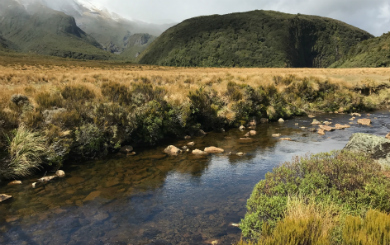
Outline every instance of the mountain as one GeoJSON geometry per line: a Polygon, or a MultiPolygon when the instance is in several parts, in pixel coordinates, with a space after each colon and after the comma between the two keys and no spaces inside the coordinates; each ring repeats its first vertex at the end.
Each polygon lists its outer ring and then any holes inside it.
{"type": "Polygon", "coordinates": [[[24,4],[18,1],[12,0],[1,0],[0,5],[0,36],[9,43],[12,43],[11,49],[23,52],[32,52],[47,55],[87,59],[108,59],[111,55],[100,48],[101,46],[95,39],[88,35],[77,26],[74,18],[61,12],[53,10],[39,3],[24,4]]]}
{"type": "Polygon", "coordinates": [[[362,42],[351,48],[347,56],[339,61],[333,64],[332,67],[390,67],[390,32],[379,37],[373,38],[362,42]]]}
{"type": "Polygon", "coordinates": [[[64,13],[75,18],[77,25],[84,31],[98,42],[102,47],[105,50],[115,54],[122,54],[121,57],[123,57],[127,54],[126,58],[135,59],[135,54],[141,52],[145,49],[144,44],[140,46],[136,44],[133,46],[129,40],[139,38],[140,34],[145,34],[149,36],[153,39],[171,26],[168,24],[164,25],[150,24],[139,21],[126,19],[114,13],[111,13],[103,7],[94,5],[87,1],[83,0],[41,0],[43,4],[50,8],[64,13]],[[124,50],[132,50],[126,52],[124,50]]]}
{"type": "Polygon", "coordinates": [[[362,41],[374,37],[370,34],[350,25],[333,19],[315,16],[287,14],[273,11],[256,10],[251,12],[220,15],[205,16],[189,19],[167,30],[150,45],[139,57],[139,62],[143,64],[174,66],[253,67],[327,67],[336,61],[346,56],[350,48],[362,41]]]}

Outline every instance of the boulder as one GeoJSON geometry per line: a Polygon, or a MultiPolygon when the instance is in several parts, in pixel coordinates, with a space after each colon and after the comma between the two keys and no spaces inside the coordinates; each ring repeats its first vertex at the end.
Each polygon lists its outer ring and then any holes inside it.
{"type": "Polygon", "coordinates": [[[183,146],[182,149],[184,151],[188,150],[188,147],[187,146],[183,146]]]}
{"type": "Polygon", "coordinates": [[[260,123],[264,124],[269,122],[269,119],[267,118],[261,118],[260,121],[260,123]]]}
{"type": "Polygon", "coordinates": [[[235,154],[238,156],[244,156],[246,154],[242,152],[239,152],[235,154]]]}
{"type": "Polygon", "coordinates": [[[191,136],[188,135],[183,138],[186,140],[192,139],[191,138],[191,136]]]}
{"type": "Polygon", "coordinates": [[[330,131],[328,132],[333,131],[336,129],[333,127],[332,127],[325,125],[320,125],[320,129],[324,130],[325,131],[330,131]]]}
{"type": "Polygon", "coordinates": [[[194,142],[190,142],[186,144],[189,146],[194,146],[196,144],[194,142]]]}
{"type": "Polygon", "coordinates": [[[283,117],[282,119],[281,117],[278,121],[279,123],[283,123],[284,121],[283,117]]]}
{"type": "Polygon", "coordinates": [[[8,186],[17,185],[21,185],[22,183],[23,182],[19,180],[15,180],[10,182],[9,181],[8,186]]]}
{"type": "Polygon", "coordinates": [[[282,135],[280,134],[272,134],[272,137],[280,137],[282,135]]]}
{"type": "Polygon", "coordinates": [[[388,133],[385,137],[385,138],[390,140],[390,133],[388,133]]]}
{"type": "Polygon", "coordinates": [[[350,125],[348,125],[336,124],[335,127],[336,130],[341,130],[346,128],[350,128],[350,125]]]}
{"type": "Polygon", "coordinates": [[[357,113],[351,113],[351,116],[356,117],[361,117],[361,114],[357,113]]]}
{"type": "Polygon", "coordinates": [[[241,125],[239,128],[240,131],[244,131],[245,130],[245,126],[241,125]]]}
{"type": "Polygon", "coordinates": [[[61,178],[65,177],[65,172],[62,170],[57,170],[55,174],[56,174],[57,177],[61,178]]]}
{"type": "Polygon", "coordinates": [[[4,194],[0,194],[0,203],[9,199],[13,197],[10,195],[4,194]]]}
{"type": "Polygon", "coordinates": [[[205,152],[198,149],[196,149],[192,151],[192,154],[197,155],[207,155],[209,154],[205,152]]]}
{"type": "Polygon", "coordinates": [[[254,130],[251,130],[249,133],[250,136],[254,136],[258,133],[254,130]]]}
{"type": "Polygon", "coordinates": [[[178,148],[172,145],[171,145],[169,146],[168,147],[164,149],[164,153],[169,154],[167,155],[175,156],[181,153],[183,151],[178,148]]]}
{"type": "Polygon", "coordinates": [[[386,166],[390,166],[390,140],[379,136],[369,134],[361,133],[357,133],[352,135],[349,141],[345,147],[344,146],[344,150],[355,152],[363,152],[369,154],[372,158],[376,160],[381,164],[386,166]]]}
{"type": "Polygon", "coordinates": [[[204,152],[209,153],[223,153],[224,151],[224,149],[215,147],[213,146],[209,147],[206,147],[204,150],[204,152]]]}
{"type": "Polygon", "coordinates": [[[321,125],[321,122],[316,119],[315,118],[311,124],[314,125],[321,125]]]}
{"type": "Polygon", "coordinates": [[[322,129],[318,129],[318,134],[321,135],[325,135],[325,131],[322,129]]]}
{"type": "Polygon", "coordinates": [[[308,115],[309,118],[315,118],[315,116],[313,115],[308,115]]]}
{"type": "Polygon", "coordinates": [[[360,119],[356,122],[359,124],[367,126],[371,125],[371,120],[369,119],[360,119]]]}
{"type": "Polygon", "coordinates": [[[129,145],[124,145],[126,146],[121,147],[120,152],[123,153],[128,153],[133,151],[133,147],[129,145]]]}
{"type": "Polygon", "coordinates": [[[39,182],[35,182],[31,184],[32,188],[36,188],[36,187],[38,183],[39,182]]]}

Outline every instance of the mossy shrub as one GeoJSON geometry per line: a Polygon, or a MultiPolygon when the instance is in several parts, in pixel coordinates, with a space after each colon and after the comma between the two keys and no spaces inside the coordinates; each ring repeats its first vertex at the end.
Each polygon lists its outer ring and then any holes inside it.
{"type": "Polygon", "coordinates": [[[313,195],[318,202],[323,201],[330,200],[346,209],[351,214],[359,215],[366,210],[372,208],[387,212],[390,212],[390,204],[388,201],[390,197],[390,180],[384,176],[381,170],[381,166],[363,154],[357,154],[344,151],[342,152],[324,153],[301,158],[297,158],[274,169],[272,173],[267,173],[265,179],[259,182],[255,187],[247,205],[248,212],[242,222],[241,228],[244,236],[257,239],[261,236],[263,223],[267,222],[270,226],[275,227],[276,223],[281,219],[286,208],[288,196],[300,194],[306,196],[313,195]]]}
{"type": "Polygon", "coordinates": [[[57,113],[53,115],[52,122],[53,124],[65,129],[72,129],[79,126],[81,124],[82,120],[81,116],[80,116],[79,112],[74,109],[72,110],[68,110],[63,112],[57,113]]]}
{"type": "Polygon", "coordinates": [[[167,93],[165,89],[160,87],[153,87],[151,83],[149,82],[144,82],[140,83],[134,83],[130,91],[131,97],[131,101],[134,105],[139,106],[143,104],[154,100],[157,101],[163,101],[166,94],[167,93]]]}

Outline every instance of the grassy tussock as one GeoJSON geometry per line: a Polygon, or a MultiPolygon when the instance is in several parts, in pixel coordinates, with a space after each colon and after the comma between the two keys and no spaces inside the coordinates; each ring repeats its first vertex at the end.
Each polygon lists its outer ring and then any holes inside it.
{"type": "Polygon", "coordinates": [[[47,145],[46,144],[46,139],[37,132],[33,132],[27,128],[22,124],[15,133],[12,139],[11,138],[8,150],[10,156],[10,160],[8,164],[8,168],[2,171],[6,172],[1,174],[5,175],[8,178],[16,177],[20,176],[24,177],[30,175],[34,169],[39,169],[41,164],[43,160],[42,158],[45,154],[47,145]]]}

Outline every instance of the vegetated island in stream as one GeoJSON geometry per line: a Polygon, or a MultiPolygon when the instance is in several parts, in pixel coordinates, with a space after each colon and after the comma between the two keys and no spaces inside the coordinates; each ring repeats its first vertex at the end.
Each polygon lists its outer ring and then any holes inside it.
{"type": "MultiPolygon", "coordinates": [[[[71,160],[94,159],[119,151],[158,144],[168,139],[196,135],[212,130],[219,130],[305,115],[319,113],[349,113],[390,107],[390,72],[384,68],[372,69],[274,69],[179,68],[144,66],[121,63],[71,61],[55,59],[51,62],[39,59],[34,65],[17,57],[0,68],[0,141],[1,147],[0,180],[18,179],[42,171],[55,171],[71,160]]],[[[387,169],[364,154],[345,151],[302,158],[277,168],[256,186],[248,204],[248,213],[240,225],[246,240],[239,243],[278,244],[285,241],[310,241],[306,244],[355,244],[347,241],[366,241],[363,237],[388,241],[389,216],[383,212],[389,212],[390,186],[387,169]],[[373,224],[379,222],[378,229],[373,231],[373,224]]]]}

